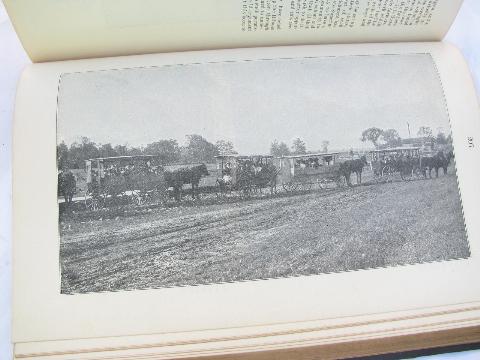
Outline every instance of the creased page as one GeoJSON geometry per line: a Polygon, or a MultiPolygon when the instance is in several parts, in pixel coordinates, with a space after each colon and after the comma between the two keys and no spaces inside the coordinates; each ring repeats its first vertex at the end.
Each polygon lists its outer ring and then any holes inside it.
{"type": "Polygon", "coordinates": [[[24,47],[34,62],[83,58],[191,50],[301,44],[368,42],[433,41],[442,39],[457,13],[462,0],[357,0],[353,1],[333,0],[189,0],[176,1],[156,0],[96,0],[74,1],[42,0],[5,0],[5,4],[24,47]]]}

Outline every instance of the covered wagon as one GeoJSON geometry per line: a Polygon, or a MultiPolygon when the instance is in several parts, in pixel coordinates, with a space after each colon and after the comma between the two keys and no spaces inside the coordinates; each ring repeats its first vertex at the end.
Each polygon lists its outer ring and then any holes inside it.
{"type": "Polygon", "coordinates": [[[96,210],[105,206],[118,204],[131,203],[140,205],[148,201],[160,201],[163,197],[165,193],[165,185],[163,167],[158,156],[150,155],[136,155],[134,156],[122,156],[98,158],[89,159],[85,161],[86,179],[85,204],[87,209],[96,210]]]}

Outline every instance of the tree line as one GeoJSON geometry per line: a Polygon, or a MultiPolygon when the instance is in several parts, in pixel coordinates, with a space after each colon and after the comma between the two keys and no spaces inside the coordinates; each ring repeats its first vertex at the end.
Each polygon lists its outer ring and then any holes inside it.
{"type": "Polygon", "coordinates": [[[96,158],[115,157],[115,156],[154,155],[158,156],[160,160],[163,164],[181,163],[198,163],[196,162],[209,163],[214,162],[215,156],[219,155],[236,153],[232,142],[226,140],[222,140],[212,143],[200,135],[196,134],[186,135],[186,143],[182,146],[178,144],[177,140],[171,139],[163,139],[150,143],[143,147],[139,147],[124,145],[98,144],[87,137],[81,137],[80,141],[72,143],[69,147],[64,141],[57,145],[57,157],[58,167],[62,169],[69,168],[76,168],[81,169],[85,168],[85,160],[96,158]]]}
{"type": "MultiPolygon", "coordinates": [[[[215,163],[215,156],[219,155],[236,154],[233,142],[226,140],[219,140],[214,143],[197,134],[186,135],[186,141],[184,145],[180,145],[175,139],[161,139],[141,147],[130,146],[126,145],[98,144],[87,137],[81,137],[79,141],[72,143],[69,147],[64,141],[57,145],[57,160],[59,168],[85,168],[85,160],[96,158],[139,155],[157,155],[163,164],[186,163],[215,163]]],[[[385,148],[401,146],[404,142],[395,129],[382,129],[375,127],[371,127],[362,132],[360,140],[364,142],[370,141],[377,148],[385,148]]],[[[308,153],[306,143],[300,138],[295,138],[290,147],[283,141],[274,140],[270,145],[270,154],[276,157],[291,155],[300,155],[308,153]]],[[[451,135],[446,136],[441,130],[435,137],[430,127],[421,126],[416,135],[423,140],[442,145],[451,144],[451,135]]],[[[322,144],[321,152],[328,152],[330,142],[325,139],[322,144]]]]}
{"type": "MultiPolygon", "coordinates": [[[[270,147],[270,155],[277,157],[285,156],[290,155],[300,155],[308,153],[306,145],[304,141],[299,138],[293,140],[291,147],[290,147],[284,142],[280,142],[275,139],[272,143],[270,147]]],[[[330,144],[330,142],[326,140],[322,142],[322,147],[321,152],[328,152],[328,148],[330,144]]]]}
{"type": "MultiPolygon", "coordinates": [[[[371,127],[362,132],[360,140],[364,142],[370,141],[376,149],[389,148],[401,146],[404,144],[404,139],[401,138],[396,129],[382,129],[375,127],[371,127]]],[[[440,130],[435,137],[432,130],[429,126],[421,126],[417,133],[417,139],[425,143],[444,145],[452,144],[451,134],[447,135],[440,130]]]]}
{"type": "MultiPolygon", "coordinates": [[[[210,142],[200,135],[196,134],[186,135],[186,143],[182,147],[175,139],[161,139],[141,147],[130,146],[126,145],[98,144],[87,137],[81,137],[79,141],[73,143],[69,146],[63,141],[57,145],[57,160],[59,168],[64,169],[81,169],[85,168],[85,160],[97,158],[103,158],[119,156],[152,155],[157,155],[163,164],[187,163],[213,163],[217,155],[237,154],[232,142],[227,140],[219,140],[214,143],[210,142]]],[[[307,153],[307,148],[305,142],[299,138],[295,138],[290,148],[286,143],[275,140],[271,143],[270,154],[274,156],[279,156],[305,154],[307,153]]],[[[322,146],[323,153],[328,151],[329,141],[323,141],[322,146]]]]}

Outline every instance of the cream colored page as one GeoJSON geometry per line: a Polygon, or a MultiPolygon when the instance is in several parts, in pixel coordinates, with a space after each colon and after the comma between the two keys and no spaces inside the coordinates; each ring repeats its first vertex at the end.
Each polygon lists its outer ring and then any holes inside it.
{"type": "MultiPolygon", "coordinates": [[[[467,68],[460,54],[449,46],[438,43],[410,44],[336,45],[213,51],[88,60],[33,65],[26,70],[19,85],[15,117],[14,150],[14,209],[14,326],[13,337],[15,342],[21,342],[160,333],[268,325],[392,312],[480,301],[480,289],[472,281],[480,270],[479,250],[480,228],[476,217],[480,195],[478,184],[478,168],[473,166],[479,155],[478,147],[469,147],[469,138],[477,139],[480,135],[476,97],[467,68]],[[145,68],[179,64],[203,64],[266,59],[308,59],[385,54],[430,54],[439,71],[452,128],[458,177],[471,255],[465,259],[328,274],[268,280],[129,291],[87,293],[70,295],[61,294],[58,222],[56,151],[56,121],[59,78],[63,74],[138,67],[145,68]],[[39,161],[27,162],[33,155],[39,161]],[[33,178],[37,186],[30,186],[33,178]]],[[[95,221],[93,231],[101,229],[101,224],[95,221]]]]}
{"type": "Polygon", "coordinates": [[[5,0],[5,4],[25,49],[34,62],[83,58],[192,50],[262,46],[304,44],[368,42],[425,41],[440,40],[448,30],[461,4],[462,0],[443,0],[431,1],[411,0],[407,1],[393,0],[386,6],[385,1],[377,0],[342,1],[336,0],[278,0],[274,1],[248,0],[184,0],[180,1],[154,0],[89,0],[85,1],[29,0],[5,0]]]}
{"type": "Polygon", "coordinates": [[[57,355],[59,359],[69,359],[74,353],[76,358],[97,358],[104,359],[107,354],[111,358],[131,356],[163,355],[175,358],[182,354],[189,354],[199,356],[200,352],[206,355],[222,354],[328,344],[334,344],[343,342],[358,341],[451,329],[479,324],[480,303],[429,309],[382,314],[372,314],[356,317],[303,322],[291,324],[282,324],[271,326],[252,327],[166,334],[159,334],[110,338],[95,338],[25,343],[17,343],[15,347],[15,355],[30,359],[43,354],[57,355]]]}

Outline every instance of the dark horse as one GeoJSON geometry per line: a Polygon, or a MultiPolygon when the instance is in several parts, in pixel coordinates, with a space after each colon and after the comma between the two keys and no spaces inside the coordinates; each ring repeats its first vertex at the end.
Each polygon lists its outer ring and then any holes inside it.
{"type": "Polygon", "coordinates": [[[361,184],[361,179],[363,168],[366,164],[367,166],[366,156],[362,156],[360,159],[348,160],[340,164],[339,171],[341,175],[345,177],[348,186],[352,186],[350,177],[352,173],[355,173],[357,177],[357,184],[361,184]]]}
{"type": "Polygon", "coordinates": [[[192,198],[195,199],[199,184],[200,180],[203,176],[208,176],[209,174],[208,170],[205,164],[199,165],[188,168],[186,167],[171,171],[165,171],[165,180],[168,187],[172,187],[175,200],[180,202],[181,198],[181,191],[184,184],[191,184],[192,190],[192,198]]]}
{"type": "Polygon", "coordinates": [[[430,157],[426,157],[422,158],[422,168],[424,177],[432,177],[431,172],[434,168],[437,179],[439,175],[439,169],[442,168],[444,175],[447,174],[448,167],[452,158],[454,156],[452,151],[449,151],[445,157],[444,151],[440,151],[435,155],[430,157]]]}
{"type": "Polygon", "coordinates": [[[274,165],[270,164],[265,164],[267,165],[263,165],[259,171],[255,173],[252,180],[254,188],[259,190],[261,193],[262,188],[269,187],[272,195],[276,192],[277,177],[279,174],[279,172],[274,165]]]}
{"type": "Polygon", "coordinates": [[[68,207],[73,201],[73,196],[76,191],[76,181],[75,177],[71,171],[61,171],[58,175],[58,194],[63,196],[65,200],[65,205],[68,207]]]}

